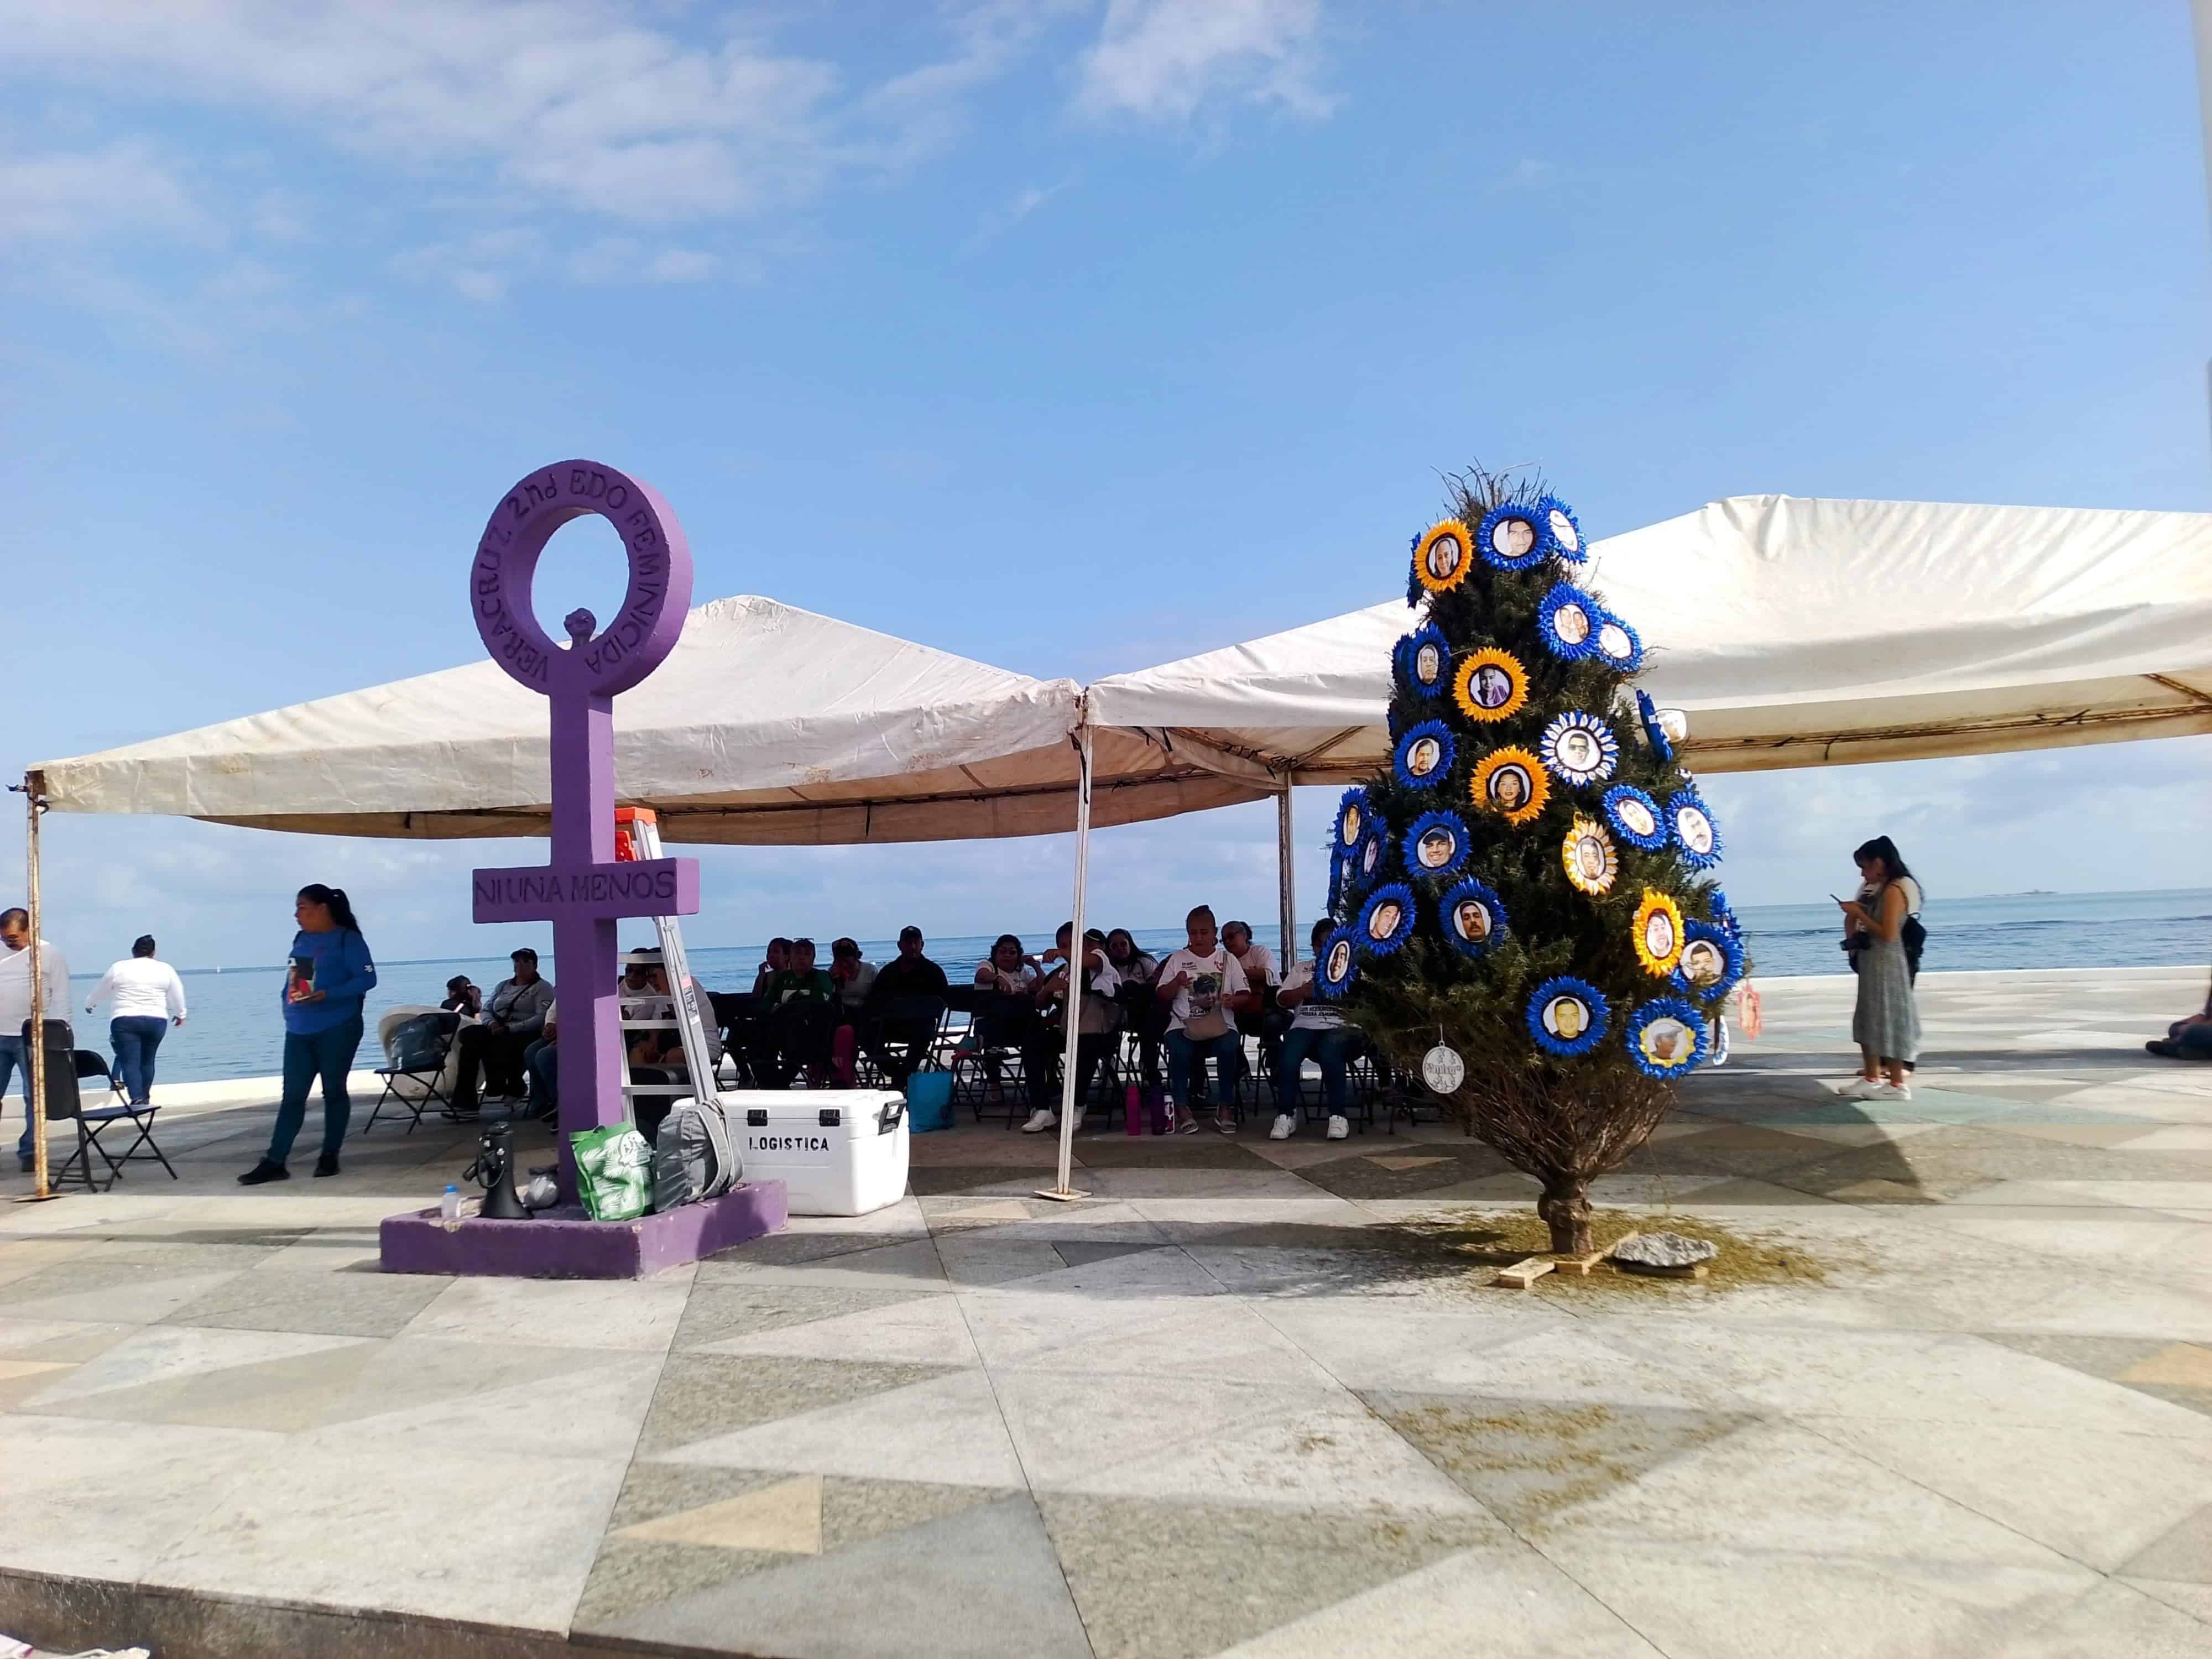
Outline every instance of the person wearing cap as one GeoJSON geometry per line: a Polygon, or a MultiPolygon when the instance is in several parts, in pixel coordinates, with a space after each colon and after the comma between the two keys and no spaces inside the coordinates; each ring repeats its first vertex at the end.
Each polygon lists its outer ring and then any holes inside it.
{"type": "Polygon", "coordinates": [[[948,981],[941,967],[925,955],[925,939],[921,928],[909,925],[898,934],[898,955],[874,972],[867,994],[860,1030],[865,1049],[895,1088],[902,1091],[936,1036],[949,994],[948,981]]]}
{"type": "Polygon", "coordinates": [[[481,1018],[483,993],[465,975],[456,975],[445,982],[447,994],[439,1006],[441,1011],[458,1014],[469,1018],[481,1018]]]}
{"type": "Polygon", "coordinates": [[[538,975],[537,953],[526,946],[512,953],[513,975],[498,984],[483,1004],[482,1022],[462,1029],[456,1039],[460,1061],[453,1100],[455,1113],[465,1115],[477,1110],[478,1072],[481,1067],[487,1091],[509,1108],[520,1105],[527,1085],[524,1072],[525,1049],[540,1036],[546,1012],[554,1002],[555,987],[538,975]]]}

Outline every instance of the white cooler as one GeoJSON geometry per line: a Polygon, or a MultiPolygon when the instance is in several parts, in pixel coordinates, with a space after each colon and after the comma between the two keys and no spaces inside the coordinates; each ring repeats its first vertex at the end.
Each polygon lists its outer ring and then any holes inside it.
{"type": "Polygon", "coordinates": [[[724,1091],[720,1097],[738,1143],[743,1181],[779,1179],[787,1185],[789,1213],[811,1216],[858,1216],[896,1203],[904,1196],[908,1175],[908,1134],[903,1096],[890,1090],[724,1091]]]}

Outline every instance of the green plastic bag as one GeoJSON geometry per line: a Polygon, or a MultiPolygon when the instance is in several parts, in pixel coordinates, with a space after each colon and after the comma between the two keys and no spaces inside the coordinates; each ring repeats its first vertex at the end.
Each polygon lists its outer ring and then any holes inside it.
{"type": "Polygon", "coordinates": [[[652,1148],[632,1123],[625,1122],[572,1133],[570,1139],[577,1169],[580,1195],[587,1215],[598,1221],[619,1221],[640,1217],[649,1210],[652,1194],[652,1148]]]}

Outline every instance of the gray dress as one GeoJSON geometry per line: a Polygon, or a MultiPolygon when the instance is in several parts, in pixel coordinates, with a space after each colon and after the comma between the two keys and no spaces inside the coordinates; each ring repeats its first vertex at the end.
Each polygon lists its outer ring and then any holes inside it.
{"type": "MultiPolygon", "coordinates": [[[[1857,991],[1851,1030],[1854,1042],[1886,1060],[1916,1061],[1922,1036],[1902,939],[1883,939],[1870,933],[1869,945],[1858,952],[1857,991]]],[[[1879,915],[1887,887],[1872,894],[1865,902],[1869,915],[1879,915]]],[[[1905,890],[1908,901],[1914,896],[1909,886],[1905,890]]]]}

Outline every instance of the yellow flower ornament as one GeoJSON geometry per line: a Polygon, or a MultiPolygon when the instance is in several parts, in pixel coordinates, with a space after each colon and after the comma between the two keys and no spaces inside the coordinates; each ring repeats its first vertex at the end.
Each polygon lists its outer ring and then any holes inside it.
{"type": "Polygon", "coordinates": [[[1528,672],[1510,653],[1487,647],[1468,653],[1461,661],[1454,678],[1454,698],[1467,718],[1480,722],[1500,721],[1520,711],[1527,701],[1528,672]]]}
{"type": "Polygon", "coordinates": [[[1430,593],[1441,593],[1456,588],[1464,580],[1473,563],[1474,535],[1462,520],[1449,520],[1435,524],[1420,539],[1415,550],[1414,570],[1417,580],[1430,593]]]}
{"type": "Polygon", "coordinates": [[[1678,966],[1684,935],[1683,920],[1678,905],[1670,896],[1646,888],[1633,923],[1632,941],[1638,957],[1647,972],[1662,978],[1671,975],[1678,966]]]}
{"type": "Polygon", "coordinates": [[[1469,792],[1475,807],[1499,814],[1516,827],[1529,823],[1540,814],[1548,799],[1548,782],[1543,768],[1534,755],[1523,748],[1507,746],[1491,752],[1476,765],[1469,792]]]}

